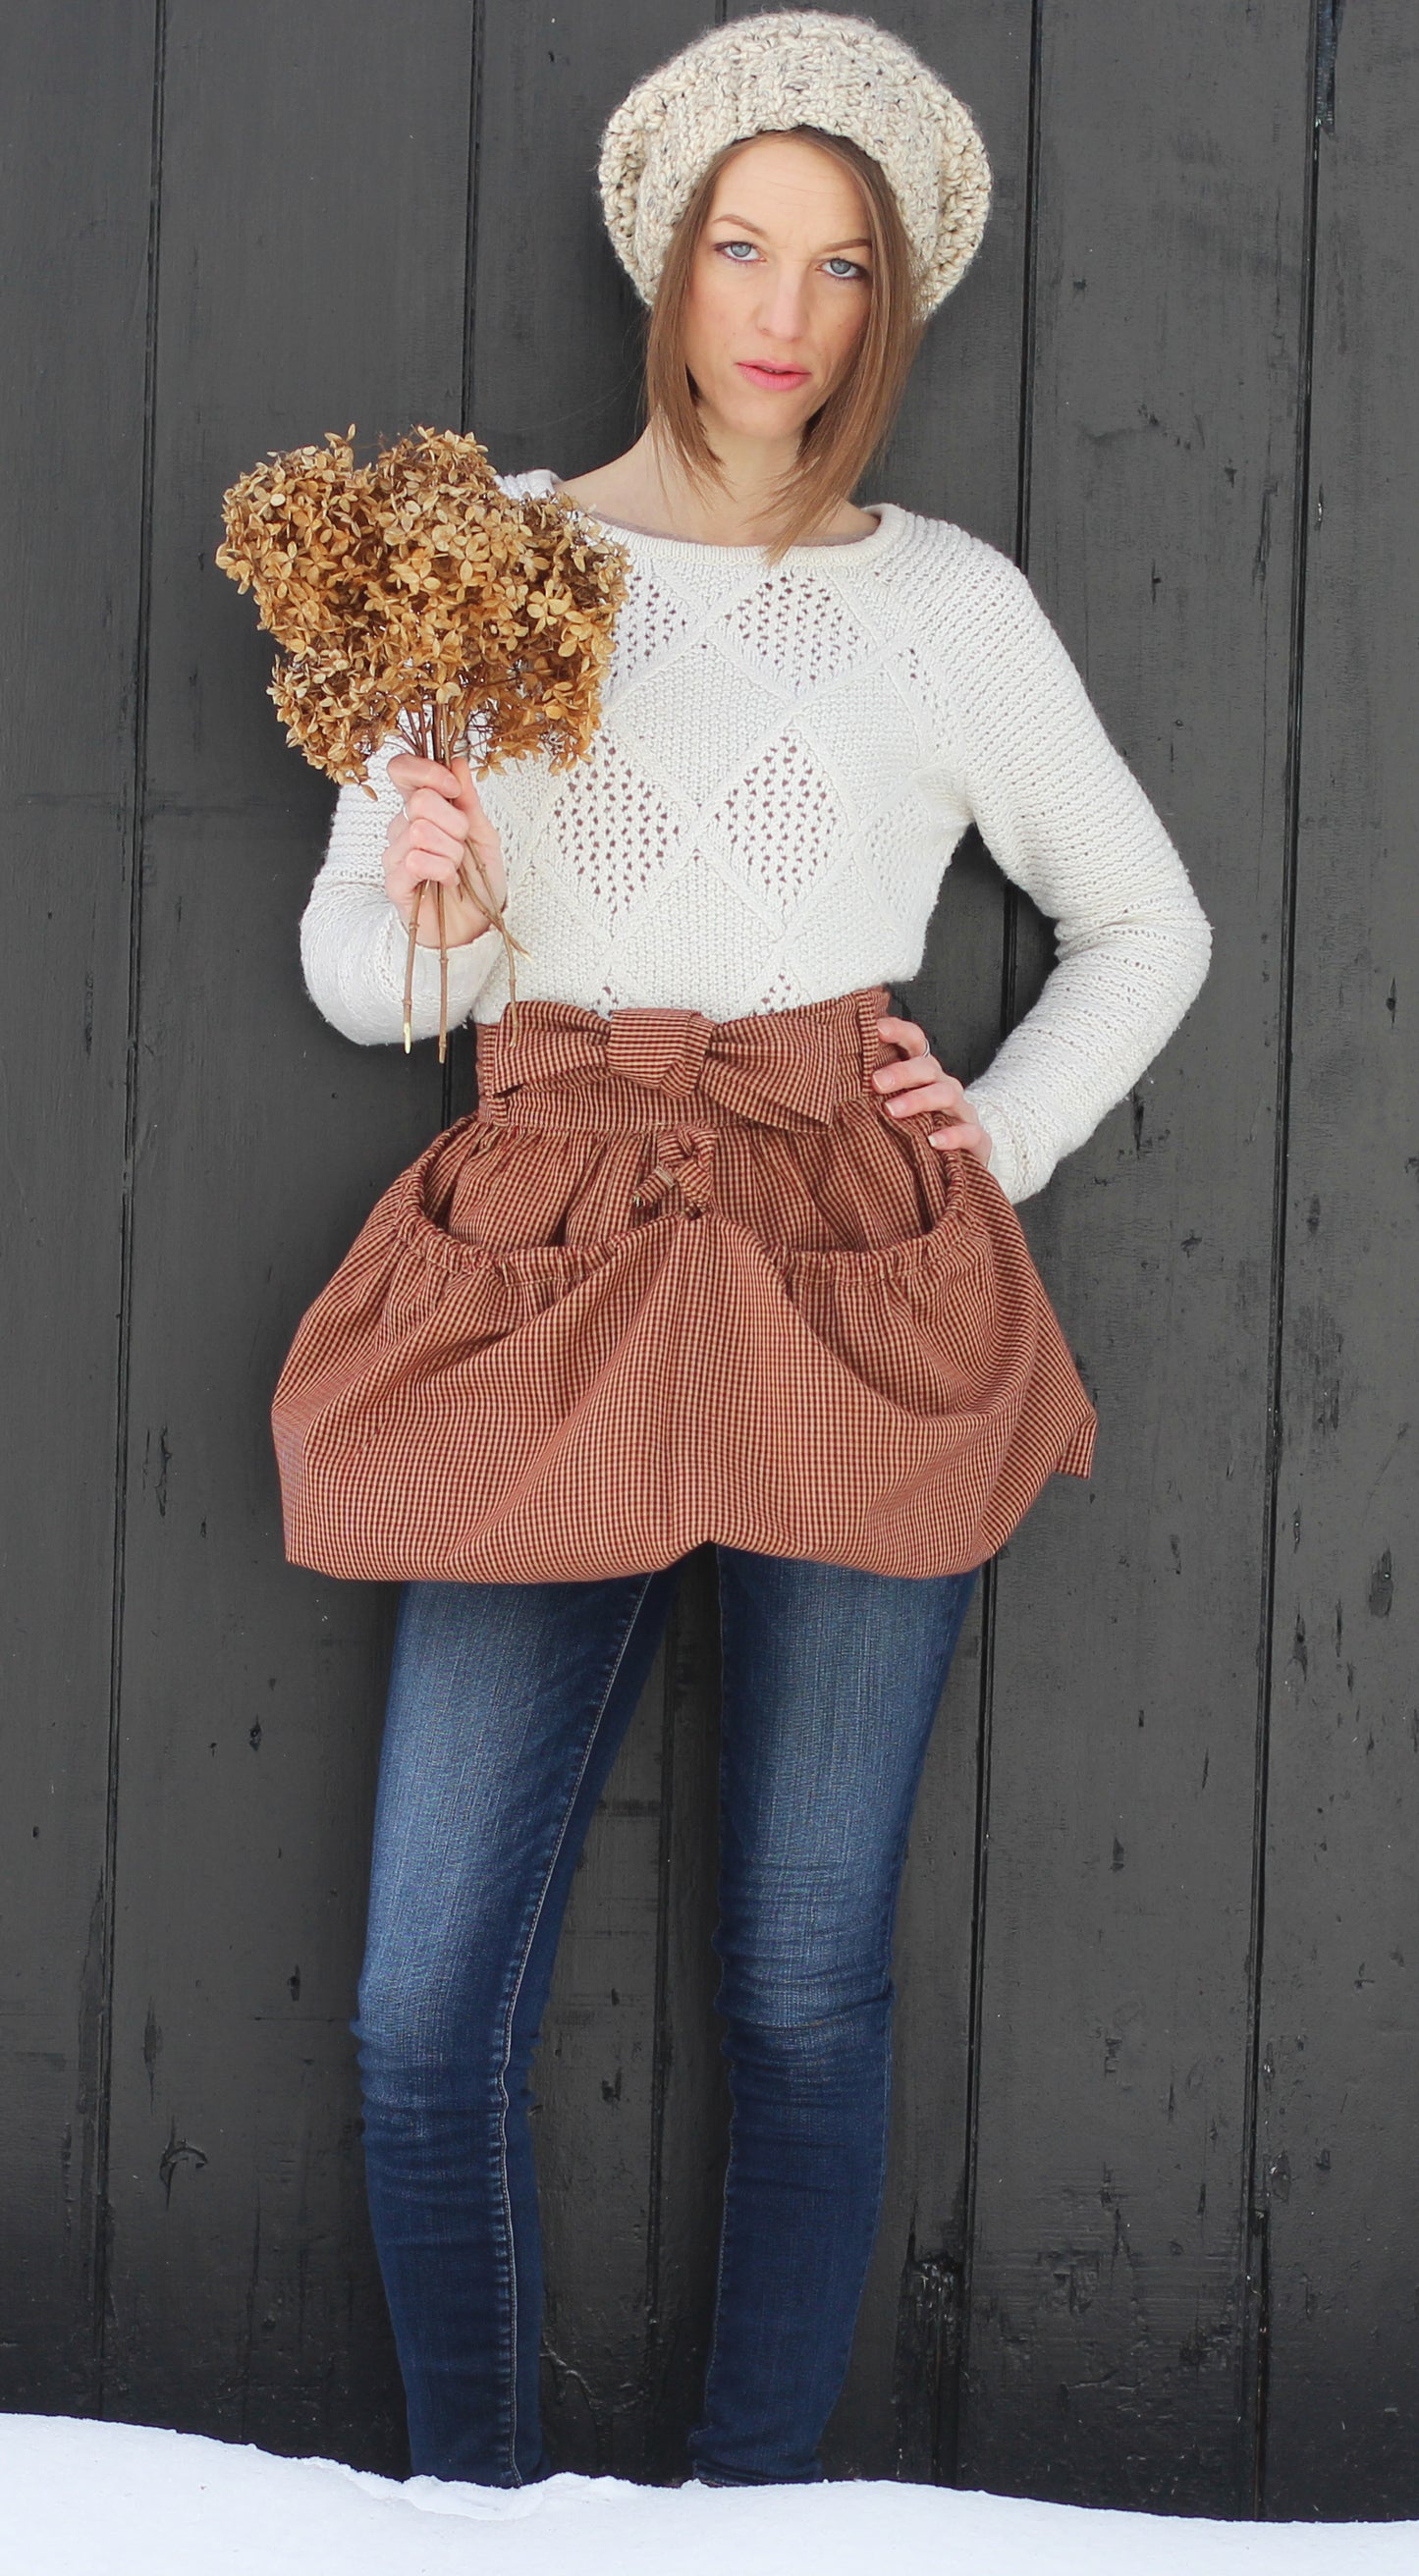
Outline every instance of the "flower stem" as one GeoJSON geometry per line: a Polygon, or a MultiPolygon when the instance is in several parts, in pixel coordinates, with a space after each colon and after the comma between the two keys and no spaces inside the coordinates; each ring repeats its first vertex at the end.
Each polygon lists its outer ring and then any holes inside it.
{"type": "Polygon", "coordinates": [[[460,880],[468,896],[489,918],[490,924],[498,928],[503,940],[509,983],[509,1033],[515,1043],[517,1032],[517,1009],[514,952],[526,955],[530,953],[508,928],[504,904],[495,898],[474,848],[471,835],[466,835],[464,852],[460,865],[460,880]],[[471,868],[477,887],[469,883],[467,872],[471,868]]]}
{"type": "Polygon", "coordinates": [[[409,919],[403,1009],[403,1040],[406,1054],[412,1051],[412,1004],[418,922],[422,891],[421,887],[416,889],[415,900],[409,919]]]}
{"type": "Polygon", "coordinates": [[[440,1009],[438,1059],[441,1065],[446,1059],[448,961],[445,934],[444,888],[441,881],[437,881],[435,889],[439,939],[440,977],[440,1009]]]}

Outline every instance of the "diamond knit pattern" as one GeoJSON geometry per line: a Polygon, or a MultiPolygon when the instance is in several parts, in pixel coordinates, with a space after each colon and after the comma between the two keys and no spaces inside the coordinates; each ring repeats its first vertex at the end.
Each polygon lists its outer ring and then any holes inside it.
{"type": "MultiPolygon", "coordinates": [[[[997,863],[1056,925],[1057,962],[1040,997],[969,1092],[993,1141],[991,1169],[1010,1199],[1026,1197],[1125,1094],[1182,1018],[1208,969],[1210,928],[1168,833],[1110,741],[1058,636],[1010,560],[955,525],[877,502],[878,528],[863,541],[798,547],[775,568],[755,549],[622,532],[633,566],[591,754],[560,774],[534,758],[489,774],[478,783],[506,863],[508,922],[531,953],[518,964],[519,997],[559,999],[605,1014],[628,1005],[693,1009],[719,1020],[788,1008],[915,975],[952,851],[974,820],[997,863]]],[[[401,1037],[405,931],[385,892],[381,852],[400,802],[385,773],[392,741],[369,768],[376,799],[344,787],[300,931],[306,987],[323,1014],[356,1043],[397,1043],[401,1037]]],[[[449,954],[450,1018],[497,1021],[509,997],[502,940],[491,931],[449,954]]],[[[437,1029],[438,951],[421,947],[416,961],[415,1035],[437,1029]]],[[[512,491],[552,489],[550,472],[501,477],[512,491]]]]}

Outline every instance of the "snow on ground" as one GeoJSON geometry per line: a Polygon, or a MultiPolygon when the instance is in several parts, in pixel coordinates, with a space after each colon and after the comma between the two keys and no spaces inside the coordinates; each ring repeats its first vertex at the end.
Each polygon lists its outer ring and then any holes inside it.
{"type": "Polygon", "coordinates": [[[838,2482],[763,2489],[657,2488],[567,2473],[514,2492],[417,2479],[404,2484],[317,2458],[295,2461],[202,2437],[75,2418],[0,2415],[0,2576],[344,2576],[629,2576],[884,2576],[1141,2576],[1399,2576],[1415,2570],[1419,2523],[1251,2524],[1070,2507],[894,2482],[838,2482]]]}

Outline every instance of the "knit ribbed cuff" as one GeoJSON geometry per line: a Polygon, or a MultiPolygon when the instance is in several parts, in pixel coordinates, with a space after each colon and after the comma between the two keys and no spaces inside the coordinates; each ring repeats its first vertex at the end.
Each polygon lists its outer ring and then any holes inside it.
{"type": "Polygon", "coordinates": [[[988,1168],[1007,1199],[1014,1203],[1029,1194],[1026,1163],[1015,1139],[1008,1113],[994,1098],[986,1085],[978,1082],[967,1085],[967,1096],[991,1142],[991,1153],[988,1168]]]}

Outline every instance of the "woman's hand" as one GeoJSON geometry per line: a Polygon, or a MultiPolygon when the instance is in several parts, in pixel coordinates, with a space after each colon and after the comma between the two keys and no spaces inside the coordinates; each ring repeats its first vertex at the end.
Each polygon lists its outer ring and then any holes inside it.
{"type": "Polygon", "coordinates": [[[993,1142],[979,1123],[959,1079],[945,1073],[931,1052],[925,1031],[913,1022],[884,1014],[874,1023],[885,1040],[903,1049],[907,1060],[878,1066],[871,1077],[880,1092],[889,1095],[883,1106],[893,1118],[939,1112],[951,1123],[930,1133],[926,1141],[943,1150],[964,1150],[972,1153],[988,1168],[993,1142]]]}
{"type": "Polygon", "coordinates": [[[499,836],[484,812],[467,758],[457,755],[449,766],[407,751],[390,758],[387,775],[403,801],[404,812],[390,823],[383,859],[386,889],[407,928],[417,904],[420,908],[416,944],[436,948],[440,934],[433,885],[443,884],[444,943],[449,949],[466,944],[490,926],[492,915],[456,887],[462,863],[466,882],[477,891],[480,868],[495,902],[505,901],[506,883],[499,836]]]}

